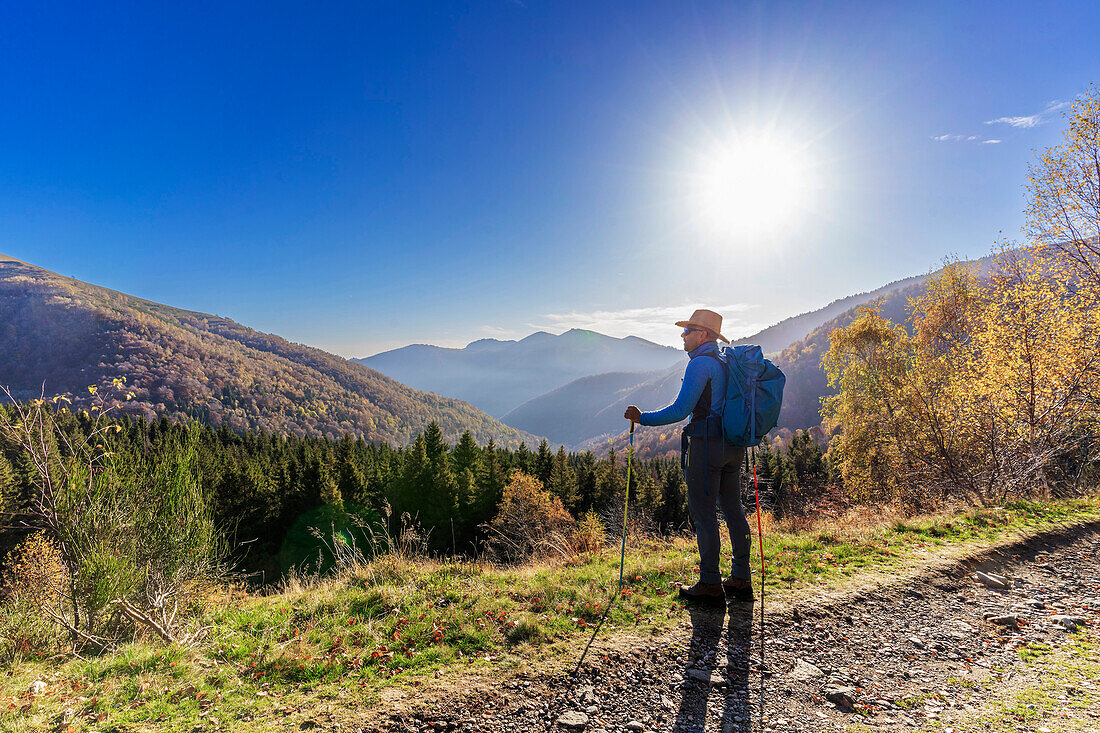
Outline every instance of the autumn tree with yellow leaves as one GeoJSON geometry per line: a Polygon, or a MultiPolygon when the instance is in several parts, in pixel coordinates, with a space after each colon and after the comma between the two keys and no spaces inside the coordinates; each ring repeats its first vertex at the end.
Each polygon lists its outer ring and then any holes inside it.
{"type": "Polygon", "coordinates": [[[1089,287],[1093,295],[1100,293],[1100,91],[1094,87],[1091,92],[1074,102],[1067,114],[1068,124],[1064,134],[1064,142],[1042,153],[1030,172],[1028,188],[1029,200],[1026,210],[1026,232],[1031,243],[1052,254],[1063,268],[1089,287]]]}
{"type": "Polygon", "coordinates": [[[822,405],[826,421],[842,429],[830,447],[830,457],[854,496],[924,506],[951,501],[994,503],[1010,496],[1075,492],[1095,469],[1100,427],[1100,196],[1100,97],[1095,93],[1072,106],[1064,144],[1043,153],[1032,171],[1028,215],[1029,245],[1016,251],[1003,246],[988,277],[981,277],[964,263],[950,263],[930,278],[924,294],[910,302],[910,321],[902,326],[882,318],[873,307],[864,308],[848,326],[834,332],[823,364],[835,394],[822,405]]]}
{"type": "Polygon", "coordinates": [[[575,521],[564,507],[559,497],[550,493],[539,480],[520,471],[514,471],[505,487],[497,516],[490,522],[490,538],[489,545],[499,559],[510,562],[524,560],[534,556],[557,552],[567,554],[570,548],[570,538],[575,521]]]}

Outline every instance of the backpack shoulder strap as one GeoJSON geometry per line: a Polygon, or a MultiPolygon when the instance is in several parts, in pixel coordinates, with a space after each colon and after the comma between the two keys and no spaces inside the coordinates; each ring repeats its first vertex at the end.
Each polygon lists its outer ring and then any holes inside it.
{"type": "MultiPolygon", "coordinates": [[[[712,395],[712,381],[713,377],[708,377],[704,390],[692,413],[692,419],[708,418],[720,414],[711,409],[712,395]]],[[[717,352],[709,352],[699,355],[710,357],[716,360],[722,368],[727,368],[727,362],[717,352]]]]}

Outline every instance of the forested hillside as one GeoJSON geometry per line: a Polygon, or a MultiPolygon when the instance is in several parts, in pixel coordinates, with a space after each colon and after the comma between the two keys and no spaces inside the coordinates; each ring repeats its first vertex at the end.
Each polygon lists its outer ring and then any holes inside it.
{"type": "Polygon", "coordinates": [[[249,429],[303,436],[360,436],[367,440],[405,444],[434,421],[450,441],[469,430],[476,441],[512,445],[539,440],[507,426],[460,400],[418,391],[365,367],[329,353],[252,330],[225,318],[170,307],[74,280],[8,257],[0,256],[0,385],[11,388],[17,400],[38,396],[44,387],[46,395],[68,393],[78,408],[89,396],[88,387],[123,377],[134,397],[121,408],[128,414],[144,417],[198,417],[214,427],[224,425],[238,431],[249,429]]]}
{"type": "MultiPolygon", "coordinates": [[[[197,422],[146,421],[125,415],[95,418],[99,411],[73,413],[60,401],[60,409],[49,408],[60,440],[56,460],[72,460],[68,446],[85,444],[94,436],[100,456],[109,455],[125,486],[151,486],[156,466],[185,451],[190,457],[183,472],[193,475],[215,526],[231,534],[234,559],[249,570],[264,570],[269,581],[288,569],[313,562],[324,545],[310,528],[348,533],[362,545],[381,541],[387,530],[398,536],[403,528],[414,528],[415,543],[430,551],[476,555],[489,548],[488,523],[501,513],[506,487],[516,470],[525,473],[575,518],[590,512],[604,513],[609,521],[622,509],[622,493],[627,484],[624,457],[613,452],[569,454],[542,441],[537,447],[478,446],[468,431],[451,446],[433,422],[405,448],[345,437],[338,440],[209,427],[197,422]]],[[[25,537],[22,523],[34,523],[41,477],[7,426],[20,424],[15,408],[0,406],[0,519],[14,519],[14,530],[0,523],[0,560],[11,544],[25,537]]],[[[643,525],[667,531],[683,527],[688,522],[683,481],[677,462],[636,461],[631,474],[631,496],[643,525]]],[[[108,407],[116,402],[99,394],[96,403],[108,407]]]]}
{"type": "MultiPolygon", "coordinates": [[[[815,329],[803,339],[787,347],[772,359],[784,372],[787,378],[779,426],[793,430],[809,428],[821,424],[822,399],[836,392],[829,388],[822,360],[829,347],[831,333],[848,325],[857,317],[861,303],[857,304],[815,329]]],[[[882,317],[895,323],[908,325],[912,302],[925,292],[929,282],[939,276],[941,271],[905,281],[905,286],[882,294],[864,304],[877,306],[882,317]]],[[[996,262],[996,257],[987,256],[968,264],[979,279],[988,277],[996,262]]],[[[1018,255],[1026,260],[1032,255],[1021,251],[1018,255]]]]}

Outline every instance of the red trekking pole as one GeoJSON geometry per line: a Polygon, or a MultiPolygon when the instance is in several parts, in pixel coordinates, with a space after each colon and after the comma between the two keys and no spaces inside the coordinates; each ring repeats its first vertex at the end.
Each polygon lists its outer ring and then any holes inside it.
{"type": "Polygon", "coordinates": [[[764,575],[765,569],[763,543],[762,521],[759,497],[758,481],[755,460],[755,452],[753,448],[751,452],[752,457],[754,488],[755,492],[756,510],[758,525],[758,538],[761,563],[760,600],[761,647],[761,671],[763,674],[764,664],[764,652],[765,648],[764,637],[764,575]]]}

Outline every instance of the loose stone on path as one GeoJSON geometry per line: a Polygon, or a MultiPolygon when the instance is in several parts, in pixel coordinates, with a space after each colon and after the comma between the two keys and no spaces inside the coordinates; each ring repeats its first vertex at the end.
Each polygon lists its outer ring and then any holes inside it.
{"type": "Polygon", "coordinates": [[[973,577],[977,581],[988,587],[1000,590],[1008,589],[1011,585],[1009,580],[1002,576],[980,572],[976,572],[973,577]]]}
{"type": "Polygon", "coordinates": [[[559,726],[574,730],[582,730],[589,724],[589,717],[584,713],[577,711],[566,711],[559,716],[556,722],[559,726]]]}
{"type": "Polygon", "coordinates": [[[800,658],[797,661],[794,668],[790,674],[793,679],[800,681],[810,681],[816,678],[825,676],[823,671],[815,665],[800,658]]]}
{"type": "Polygon", "coordinates": [[[843,710],[850,710],[854,709],[857,693],[854,687],[834,687],[825,689],[825,697],[843,710]]]}

